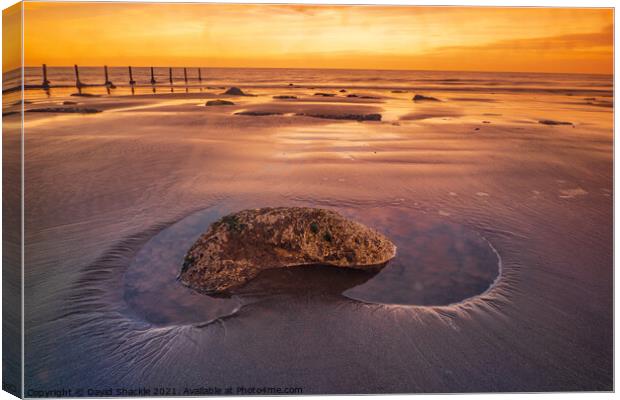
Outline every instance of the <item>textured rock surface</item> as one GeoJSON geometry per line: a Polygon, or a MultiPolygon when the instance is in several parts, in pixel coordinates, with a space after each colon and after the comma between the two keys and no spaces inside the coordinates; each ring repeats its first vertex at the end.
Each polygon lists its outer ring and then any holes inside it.
{"type": "Polygon", "coordinates": [[[187,253],[180,277],[182,283],[197,290],[208,293],[222,293],[242,285],[266,269],[313,265],[325,265],[344,268],[369,269],[381,267],[396,255],[396,247],[385,236],[359,223],[346,219],[334,211],[310,208],[264,208],[243,211],[226,216],[210,226],[209,230],[198,239],[187,253]]]}

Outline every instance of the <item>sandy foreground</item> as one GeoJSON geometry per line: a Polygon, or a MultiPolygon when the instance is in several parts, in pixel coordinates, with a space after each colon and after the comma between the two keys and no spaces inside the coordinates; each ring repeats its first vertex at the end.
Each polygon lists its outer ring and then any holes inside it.
{"type": "MultiPolygon", "coordinates": [[[[174,388],[177,395],[202,387],[300,387],[304,393],[354,393],[612,390],[612,148],[613,142],[611,98],[604,95],[553,93],[425,93],[442,101],[413,103],[412,94],[368,89],[354,93],[372,98],[353,98],[335,90],[243,88],[256,97],[227,97],[215,91],[78,98],[63,94],[33,100],[25,109],[52,107],[87,107],[103,111],[95,114],[25,113],[26,389],[48,390],[66,387],[90,389],[153,387],[174,388]],[[407,264],[406,258],[360,286],[360,295],[341,296],[340,291],[360,282],[317,293],[315,289],[254,296],[241,308],[218,300],[225,311],[211,321],[200,315],[201,295],[184,292],[173,300],[174,275],[159,279],[158,286],[140,285],[140,297],[128,294],[128,279],[147,283],[130,269],[142,249],[175,239],[173,234],[153,243],[155,236],[196,213],[206,212],[203,222],[242,208],[297,205],[333,208],[397,238],[404,255],[416,230],[437,238],[414,249],[424,262],[407,264]],[[472,267],[468,280],[441,268],[453,260],[435,261],[450,248],[459,260],[471,256],[473,264],[492,253],[468,252],[470,235],[480,235],[498,254],[493,273],[472,267]],[[362,122],[295,116],[299,114],[381,114],[383,120],[362,122]],[[396,301],[356,301],[386,290],[384,283],[404,294],[396,301]],[[236,105],[205,107],[205,100],[228,99],[236,105]],[[572,125],[541,125],[542,120],[568,122],[572,125]],[[234,114],[247,111],[279,115],[249,116],[234,114]],[[296,95],[298,99],[276,100],[273,95],[296,95]],[[491,288],[475,286],[480,281],[495,281],[491,288]],[[333,93],[335,97],[312,96],[318,91],[333,93]]],[[[18,141],[14,129],[4,144],[4,152],[15,151],[18,141]]],[[[4,123],[17,128],[20,115],[6,115],[4,123]]]]}

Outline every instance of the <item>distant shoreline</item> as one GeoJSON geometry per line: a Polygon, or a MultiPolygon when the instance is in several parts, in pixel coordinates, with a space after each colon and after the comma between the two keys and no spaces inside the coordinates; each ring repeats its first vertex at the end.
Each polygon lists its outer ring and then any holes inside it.
{"type": "MultiPolygon", "coordinates": [[[[158,69],[169,68],[177,69],[186,68],[196,68],[216,70],[283,70],[320,71],[324,70],[337,71],[375,71],[398,72],[419,72],[426,73],[430,72],[437,73],[456,73],[505,74],[525,74],[564,75],[589,76],[604,76],[613,77],[614,74],[575,72],[548,72],[526,71],[489,71],[467,70],[435,70],[413,69],[377,69],[355,68],[314,68],[284,67],[217,67],[195,66],[151,66],[158,69]]],[[[48,68],[74,68],[70,65],[49,65],[48,68]]],[[[80,65],[80,68],[103,68],[103,65],[80,65]]],[[[109,68],[127,68],[127,65],[108,65],[109,68]]],[[[21,67],[7,71],[3,71],[3,75],[12,73],[21,69],[21,67]]],[[[23,69],[34,68],[41,68],[41,65],[26,65],[23,69]]],[[[150,65],[142,66],[132,65],[133,68],[150,68],[150,65]]]]}

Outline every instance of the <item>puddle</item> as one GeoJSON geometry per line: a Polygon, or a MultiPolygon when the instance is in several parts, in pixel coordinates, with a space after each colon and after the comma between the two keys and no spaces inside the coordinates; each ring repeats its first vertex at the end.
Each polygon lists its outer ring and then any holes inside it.
{"type": "Polygon", "coordinates": [[[230,205],[211,208],[194,213],[161,231],[147,242],[140,250],[125,274],[125,300],[137,316],[155,325],[184,324],[199,324],[234,313],[244,303],[256,297],[285,294],[295,296],[329,295],[344,296],[355,300],[372,303],[415,305],[420,306],[453,304],[483,293],[493,284],[500,272],[498,255],[487,241],[476,232],[437,216],[430,216],[403,207],[336,208],[342,215],[363,223],[387,235],[398,246],[397,255],[384,269],[377,271],[344,270],[339,268],[315,266],[263,271],[259,276],[228,298],[203,295],[183,286],[177,279],[187,250],[209,225],[228,213],[240,210],[230,205]]]}

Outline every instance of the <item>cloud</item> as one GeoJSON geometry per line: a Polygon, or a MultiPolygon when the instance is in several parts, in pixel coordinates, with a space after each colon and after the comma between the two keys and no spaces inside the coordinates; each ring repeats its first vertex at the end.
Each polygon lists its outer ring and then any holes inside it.
{"type": "Polygon", "coordinates": [[[206,65],[229,66],[404,69],[545,70],[552,68],[561,72],[565,66],[556,61],[565,59],[568,70],[589,72],[607,69],[611,63],[613,10],[557,8],[410,7],[205,4],[47,3],[43,4],[25,3],[27,13],[25,31],[25,57],[28,64],[53,63],[125,64],[138,62],[157,65],[206,65]],[[547,61],[557,63],[552,67],[543,64],[547,61]]]}
{"type": "Polygon", "coordinates": [[[445,46],[437,49],[436,52],[465,51],[469,50],[477,52],[482,51],[539,51],[552,50],[556,51],[563,50],[573,50],[599,48],[604,47],[613,48],[613,25],[608,25],[602,30],[598,32],[572,34],[535,38],[501,40],[484,45],[464,46],[445,46]]]}

